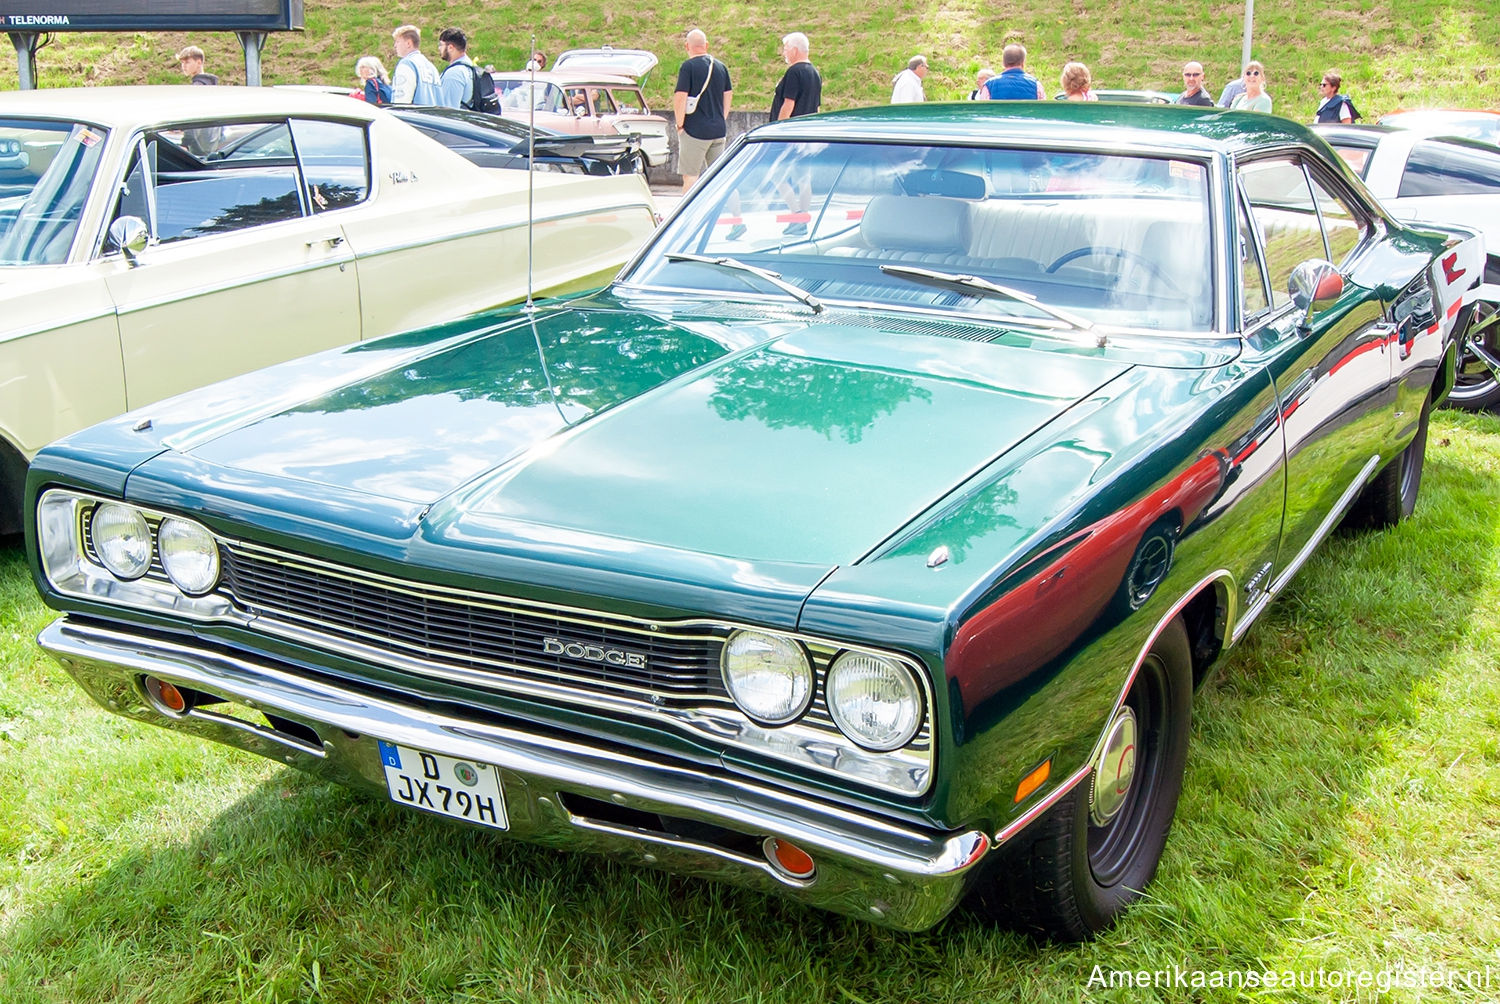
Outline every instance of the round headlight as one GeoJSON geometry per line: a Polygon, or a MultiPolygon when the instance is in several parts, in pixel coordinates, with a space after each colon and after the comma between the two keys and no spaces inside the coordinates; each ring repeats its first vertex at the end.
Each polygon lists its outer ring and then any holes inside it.
{"type": "Polygon", "coordinates": [[[799,717],[810,703],[813,689],[813,672],[802,647],[789,637],[753,630],[740,630],[731,634],[724,647],[721,659],[722,675],[727,688],[738,706],[752,720],[765,725],[784,725],[799,717]]]}
{"type": "Polygon", "coordinates": [[[846,652],[835,660],[828,673],[826,699],[831,715],[841,731],[860,746],[877,751],[894,750],[908,743],[920,728],[922,717],[922,696],[918,683],[908,668],[895,660],[863,652],[846,652]]]}
{"type": "Polygon", "coordinates": [[[163,519],[158,529],[158,547],[163,567],[171,581],[184,593],[195,595],[206,593],[217,584],[220,571],[220,557],[216,542],[207,529],[196,523],[176,518],[163,519]]]}
{"type": "Polygon", "coordinates": [[[113,502],[102,504],[95,509],[90,522],[91,534],[94,548],[105,568],[120,579],[133,580],[145,574],[151,565],[152,545],[150,528],[143,514],[133,507],[113,502]]]}

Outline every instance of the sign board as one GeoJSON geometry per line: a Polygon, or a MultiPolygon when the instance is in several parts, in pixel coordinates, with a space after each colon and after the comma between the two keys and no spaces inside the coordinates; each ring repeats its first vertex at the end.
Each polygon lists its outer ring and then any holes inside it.
{"type": "Polygon", "coordinates": [[[304,0],[128,0],[0,0],[0,32],[119,31],[255,31],[260,32],[302,30],[304,26],[304,0]]]}

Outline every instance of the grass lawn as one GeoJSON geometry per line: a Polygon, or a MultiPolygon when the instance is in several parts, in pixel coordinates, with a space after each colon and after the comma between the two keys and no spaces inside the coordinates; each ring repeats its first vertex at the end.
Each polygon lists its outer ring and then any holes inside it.
{"type": "Polygon", "coordinates": [[[113,717],[94,706],[31,642],[49,615],[35,598],[18,546],[0,547],[0,999],[8,1003],[113,1001],[709,1001],[1400,1000],[1497,1000],[1500,990],[1500,672],[1499,418],[1439,413],[1434,419],[1418,516],[1393,532],[1332,539],[1198,695],[1186,786],[1162,870],[1147,899],[1107,936],[1082,948],[1042,945],[960,913],[927,934],[902,935],[734,889],[526,846],[340,789],[261,760],[113,717]],[[1325,986],[1280,993],[1207,989],[1112,990],[1099,984],[1110,970],[1171,970],[1328,971],[1325,986]],[[1417,991],[1398,985],[1420,969],[1478,971],[1480,983],[1417,991]],[[1328,986],[1346,970],[1395,975],[1394,991],[1328,986]]]}
{"type": "MultiPolygon", "coordinates": [[[[1181,89],[1181,65],[1192,58],[1205,63],[1213,92],[1239,73],[1244,4],[1238,1],[1177,4],[1128,0],[1094,4],[996,4],[982,0],[891,0],[869,5],[817,0],[790,9],[751,3],[617,0],[524,0],[505,4],[455,5],[442,0],[412,0],[397,7],[375,0],[306,3],[306,33],[272,35],[264,55],[265,83],[353,83],[354,62],[373,53],[393,64],[390,31],[407,20],[424,29],[424,51],[435,59],[437,31],[452,24],[468,31],[476,63],[521,69],[533,34],[545,52],[604,43],[653,50],[662,62],[647,91],[654,108],[668,108],[686,29],[696,24],[709,34],[711,50],[730,65],[737,108],[766,110],[783,67],[778,39],[796,29],[808,34],[825,81],[825,110],[886,102],[894,75],[918,51],[929,56],[928,100],[966,97],[981,65],[1000,66],[1000,49],[1013,40],[1027,45],[1032,70],[1054,91],[1066,60],[1084,61],[1100,87],[1181,89]]],[[[1500,20],[1488,4],[1445,0],[1345,0],[1317,5],[1291,0],[1262,0],[1255,4],[1254,55],[1267,64],[1267,87],[1280,114],[1306,121],[1315,113],[1320,74],[1335,67],[1367,119],[1401,106],[1500,107],[1500,74],[1492,71],[1500,44],[1500,20]]],[[[38,57],[42,86],[118,83],[181,83],[172,55],[184,44],[195,41],[209,53],[209,68],[229,82],[244,82],[239,46],[231,34],[154,33],[89,35],[63,33],[38,57]]],[[[16,87],[10,46],[0,58],[0,86],[16,87]]]]}

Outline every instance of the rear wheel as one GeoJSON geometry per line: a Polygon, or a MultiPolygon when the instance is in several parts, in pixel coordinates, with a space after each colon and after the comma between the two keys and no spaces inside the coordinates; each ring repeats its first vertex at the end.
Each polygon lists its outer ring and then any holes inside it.
{"type": "Polygon", "coordinates": [[[1500,404],[1500,308],[1480,300],[1467,310],[1467,323],[1459,340],[1456,379],[1447,401],[1450,406],[1466,410],[1482,410],[1500,404]]]}
{"type": "Polygon", "coordinates": [[[1016,837],[1017,844],[998,857],[979,891],[980,905],[995,919],[1064,940],[1086,940],[1107,929],[1140,894],[1157,870],[1181,789],[1191,717],[1192,664],[1188,638],[1181,618],[1173,619],[1153,645],[1105,733],[1103,746],[1090,777],[1057,802],[1043,818],[1016,837]]]}
{"type": "Polygon", "coordinates": [[[1411,516],[1417,503],[1423,472],[1431,404],[1430,397],[1423,405],[1419,419],[1417,433],[1407,448],[1385,466],[1363,490],[1345,517],[1343,526],[1348,529],[1380,529],[1392,526],[1411,516]]]}

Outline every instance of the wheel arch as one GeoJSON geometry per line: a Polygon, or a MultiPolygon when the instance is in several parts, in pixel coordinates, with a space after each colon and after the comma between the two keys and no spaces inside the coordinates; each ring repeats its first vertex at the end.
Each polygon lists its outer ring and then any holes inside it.
{"type": "Polygon", "coordinates": [[[1180,596],[1157,621],[1143,642],[1113,704],[1105,717],[1100,733],[1082,766],[1069,775],[1036,804],[997,832],[992,846],[1000,847],[1045,813],[1050,807],[1090,775],[1104,748],[1110,724],[1123,705],[1139,671],[1161,635],[1177,617],[1182,616],[1189,640],[1194,685],[1201,683],[1221,652],[1237,613],[1237,590],[1233,573],[1221,568],[1204,577],[1180,596]]]}
{"type": "Polygon", "coordinates": [[[22,514],[25,482],[28,462],[25,456],[4,431],[0,429],[0,537],[20,533],[23,527],[22,514]]]}

